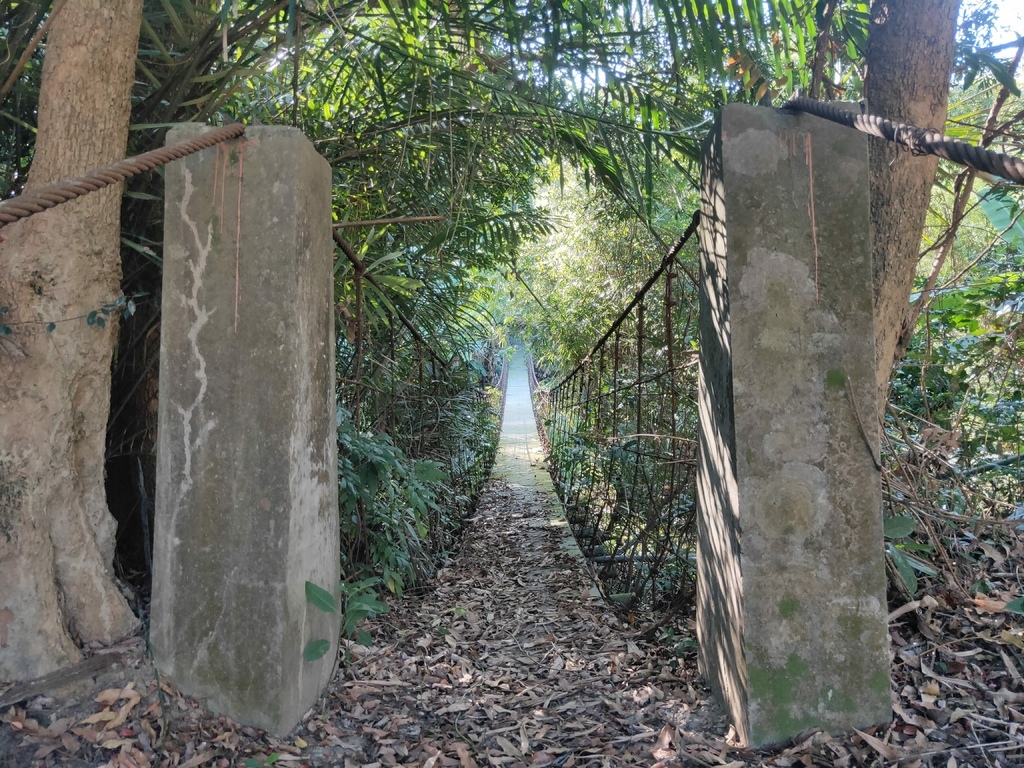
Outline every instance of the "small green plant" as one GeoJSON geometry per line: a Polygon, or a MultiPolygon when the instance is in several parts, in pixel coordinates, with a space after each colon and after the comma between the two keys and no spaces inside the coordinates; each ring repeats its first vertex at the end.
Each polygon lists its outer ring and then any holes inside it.
{"type": "MultiPolygon", "coordinates": [[[[357,626],[362,620],[387,612],[387,605],[378,600],[377,589],[381,581],[377,576],[350,583],[342,581],[339,586],[342,603],[342,636],[353,639],[361,645],[370,645],[372,641],[369,635],[357,626]]],[[[328,613],[338,613],[338,607],[334,597],[329,591],[310,581],[305,581],[305,592],[308,602],[319,610],[328,613]]],[[[321,658],[330,650],[331,640],[321,638],[310,641],[303,650],[304,661],[312,662],[321,658]]]]}
{"type": "Polygon", "coordinates": [[[364,619],[373,617],[387,612],[388,606],[379,600],[377,589],[381,582],[379,578],[373,577],[350,583],[342,582],[341,587],[344,606],[342,632],[343,636],[354,639],[360,645],[369,646],[372,642],[371,638],[365,631],[358,628],[358,624],[364,619]]]}
{"type": "Polygon", "coordinates": [[[348,544],[343,569],[349,571],[363,570],[379,575],[385,587],[399,598],[406,586],[431,568],[427,542],[431,516],[438,512],[437,493],[447,475],[437,462],[412,460],[385,434],[368,435],[356,429],[349,412],[338,409],[339,460],[339,502],[342,540],[348,544]]]}
{"type": "MultiPolygon", "coordinates": [[[[358,417],[343,405],[337,411],[339,498],[342,570],[348,580],[378,576],[380,586],[399,597],[412,585],[432,574],[456,544],[464,521],[487,477],[497,449],[500,427],[501,391],[491,385],[497,380],[493,367],[494,352],[485,345],[446,367],[435,366],[430,358],[403,357],[397,352],[386,352],[392,366],[370,366],[375,378],[361,393],[358,417]]],[[[352,375],[352,343],[344,337],[339,339],[339,376],[352,375]]],[[[383,338],[385,351],[393,340],[387,334],[383,338]]]]}
{"type": "Polygon", "coordinates": [[[674,627],[669,626],[659,628],[658,633],[658,639],[661,644],[667,648],[671,649],[676,657],[669,660],[669,667],[674,670],[679,666],[679,660],[689,654],[694,654],[697,650],[697,644],[691,637],[678,635],[674,627]]]}
{"type": "Polygon", "coordinates": [[[100,309],[91,311],[86,317],[87,325],[102,328],[105,326],[106,318],[115,313],[120,313],[127,317],[133,315],[136,308],[134,300],[124,295],[120,295],[114,302],[105,303],[100,309]]]}
{"type": "MultiPolygon", "coordinates": [[[[132,316],[136,310],[135,297],[146,295],[143,293],[137,293],[131,298],[122,294],[112,302],[105,303],[99,309],[93,310],[86,314],[58,321],[46,322],[45,329],[47,333],[51,333],[57,328],[57,322],[85,319],[88,326],[101,328],[105,327],[107,318],[118,314],[128,317],[132,316]]],[[[0,323],[0,336],[13,334],[12,325],[21,325],[26,323],[0,323]]],[[[3,305],[0,309],[0,320],[10,313],[9,307],[3,305]]],[[[27,323],[36,324],[42,321],[25,321],[27,323]]]]}
{"type": "MultiPolygon", "coordinates": [[[[331,613],[337,613],[338,609],[334,596],[327,590],[314,583],[307,580],[305,584],[305,593],[308,602],[320,611],[331,613]]],[[[318,638],[310,641],[303,650],[303,657],[306,662],[312,662],[320,659],[330,650],[331,644],[330,639],[318,638]]]]}
{"type": "Polygon", "coordinates": [[[920,558],[910,554],[911,551],[930,552],[934,549],[931,545],[917,543],[907,537],[916,530],[917,522],[911,517],[904,514],[886,518],[883,530],[886,540],[886,548],[911,594],[916,594],[918,587],[917,571],[929,576],[937,576],[937,571],[920,558]]]}

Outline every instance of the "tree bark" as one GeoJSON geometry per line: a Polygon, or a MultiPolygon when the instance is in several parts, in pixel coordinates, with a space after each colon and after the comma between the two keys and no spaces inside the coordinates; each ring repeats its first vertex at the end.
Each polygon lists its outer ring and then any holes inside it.
{"type": "MultiPolygon", "coordinates": [[[[946,120],[950,76],[953,64],[956,24],[960,0],[872,0],[865,88],[868,111],[894,120],[942,131],[946,120]]],[[[913,331],[904,329],[919,258],[921,239],[938,162],[934,156],[916,157],[883,140],[870,139],[872,245],[874,266],[876,359],[876,375],[879,391],[879,414],[888,400],[888,384],[900,336],[913,331]]]]}
{"type": "MultiPolygon", "coordinates": [[[[120,295],[120,185],[88,195],[0,230],[0,317],[13,332],[0,338],[0,619],[0,679],[15,680],[39,676],[81,658],[76,641],[110,643],[134,631],[138,622],[117,587],[111,570],[116,526],[107,509],[103,478],[105,439],[116,316],[106,317],[104,327],[86,324],[86,316],[120,295]]],[[[143,0],[69,0],[52,23],[47,42],[38,112],[38,134],[28,188],[38,187],[124,157],[143,0]]]]}

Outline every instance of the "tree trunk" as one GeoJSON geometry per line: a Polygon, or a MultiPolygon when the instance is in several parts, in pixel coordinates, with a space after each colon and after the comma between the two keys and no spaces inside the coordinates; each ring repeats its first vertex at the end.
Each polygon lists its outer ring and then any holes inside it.
{"type": "MultiPolygon", "coordinates": [[[[132,632],[138,623],[117,587],[111,570],[115,525],[107,510],[103,479],[105,439],[116,316],[105,317],[103,326],[87,324],[86,315],[115,300],[120,292],[119,230],[121,185],[88,195],[0,230],[0,310],[12,333],[0,338],[0,624],[0,679],[23,679],[42,675],[81,657],[75,641],[109,643],[132,632]]],[[[69,0],[53,21],[47,42],[38,112],[38,134],[28,188],[37,187],[124,157],[143,0],[69,0]]]]}
{"type": "MultiPolygon", "coordinates": [[[[946,120],[949,83],[953,62],[956,24],[960,0],[876,0],[872,2],[865,92],[869,111],[890,119],[942,131],[946,120]]],[[[871,139],[870,148],[875,307],[876,375],[879,391],[879,405],[883,410],[888,398],[888,383],[901,334],[914,332],[904,327],[909,314],[909,302],[918,263],[922,233],[938,162],[934,156],[916,157],[881,139],[871,139]]]]}

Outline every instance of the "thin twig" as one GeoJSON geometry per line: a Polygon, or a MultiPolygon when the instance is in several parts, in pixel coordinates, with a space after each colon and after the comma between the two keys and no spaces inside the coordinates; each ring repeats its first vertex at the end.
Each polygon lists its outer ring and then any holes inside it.
{"type": "Polygon", "coordinates": [[[66,0],[56,0],[52,9],[22,54],[7,80],[0,89],[0,102],[4,99],[11,89],[33,53],[38,46],[50,25],[64,6],[66,0]]]}
{"type": "Polygon", "coordinates": [[[443,221],[448,217],[441,215],[432,215],[428,216],[386,218],[333,223],[334,229],[390,225],[393,224],[408,225],[429,222],[443,221]]]}

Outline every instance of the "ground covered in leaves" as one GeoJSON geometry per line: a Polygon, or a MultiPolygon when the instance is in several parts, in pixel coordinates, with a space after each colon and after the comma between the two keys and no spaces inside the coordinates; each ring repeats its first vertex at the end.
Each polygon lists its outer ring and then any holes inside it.
{"type": "Polygon", "coordinates": [[[1,691],[0,766],[177,766],[181,768],[246,765],[343,766],[630,766],[1007,766],[1024,764],[1022,658],[1024,645],[1019,616],[1004,609],[1017,593],[1024,547],[1016,536],[972,551],[994,589],[984,598],[970,598],[952,589],[938,590],[895,611],[891,622],[894,719],[890,726],[842,737],[812,732],[775,751],[750,752],[731,745],[727,725],[697,675],[691,641],[684,625],[648,644],[639,639],[642,619],[631,624],[595,596],[585,566],[565,545],[564,532],[549,523],[549,505],[536,492],[495,481],[488,487],[459,552],[421,593],[393,602],[393,610],[366,625],[374,644],[349,647],[350,663],[343,667],[324,698],[287,739],[277,739],[215,715],[156,680],[141,638],[92,655],[111,659],[84,680],[9,704],[11,691],[1,691]]]}

